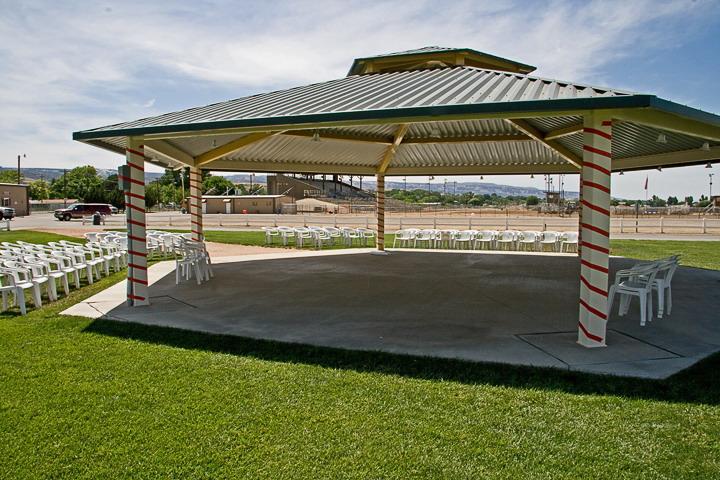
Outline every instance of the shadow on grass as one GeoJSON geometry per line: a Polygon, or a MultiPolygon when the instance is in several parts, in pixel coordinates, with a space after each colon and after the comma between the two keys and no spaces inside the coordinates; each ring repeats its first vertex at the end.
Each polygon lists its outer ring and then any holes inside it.
{"type": "Polygon", "coordinates": [[[720,354],[716,354],[665,380],[648,380],[563,371],[556,369],[473,362],[377,352],[357,351],[254,339],[243,337],[210,334],[185,330],[99,319],[89,325],[84,331],[99,334],[186,349],[193,349],[244,356],[270,361],[305,364],[331,368],[378,373],[421,379],[451,381],[469,384],[482,384],[518,388],[550,390],[576,394],[613,395],[631,398],[687,403],[720,404],[720,384],[716,380],[716,372],[720,366],[720,354]]]}

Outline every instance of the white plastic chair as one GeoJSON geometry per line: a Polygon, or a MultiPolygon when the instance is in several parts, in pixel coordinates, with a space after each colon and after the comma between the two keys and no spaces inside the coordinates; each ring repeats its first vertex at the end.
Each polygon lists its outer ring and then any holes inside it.
{"type": "Polygon", "coordinates": [[[366,228],[358,228],[357,231],[360,237],[360,240],[363,246],[367,247],[368,243],[375,244],[375,233],[372,229],[366,228]]]}
{"type": "Polygon", "coordinates": [[[519,237],[518,246],[518,250],[529,251],[536,251],[539,239],[539,232],[531,231],[522,231],[519,237]]]}
{"type": "Polygon", "coordinates": [[[560,252],[568,252],[572,251],[577,252],[579,235],[577,232],[564,232],[562,235],[562,239],[560,247],[560,252]]]}
{"type": "Polygon", "coordinates": [[[550,247],[550,251],[556,252],[558,248],[559,239],[560,235],[558,232],[548,231],[544,231],[540,243],[541,251],[545,251],[547,247],[550,247]]]}
{"type": "Polygon", "coordinates": [[[294,229],[294,234],[296,242],[296,247],[301,248],[307,243],[313,243],[313,236],[310,229],[303,227],[298,227],[294,229]]]}
{"type": "Polygon", "coordinates": [[[356,239],[360,243],[361,236],[357,229],[349,227],[341,227],[340,229],[342,232],[344,237],[345,243],[349,248],[353,243],[356,239]]]}
{"type": "Polygon", "coordinates": [[[494,247],[495,235],[496,232],[489,230],[484,230],[477,233],[474,240],[473,248],[476,249],[480,246],[480,249],[491,249],[494,247]]]}
{"type": "Polygon", "coordinates": [[[3,275],[8,284],[0,287],[2,294],[2,301],[3,311],[7,310],[8,306],[7,301],[7,293],[12,292],[14,296],[14,302],[19,308],[23,315],[27,314],[24,290],[29,289],[33,289],[32,298],[35,306],[39,308],[42,304],[39,293],[39,289],[24,277],[23,273],[6,268],[0,267],[0,275],[3,275]]]}
{"type": "Polygon", "coordinates": [[[500,232],[496,240],[496,244],[499,250],[511,250],[515,249],[517,234],[517,232],[510,230],[507,230],[500,232]]]}
{"type": "Polygon", "coordinates": [[[631,300],[633,296],[638,297],[640,305],[640,326],[645,326],[647,320],[652,320],[652,299],[653,283],[658,270],[658,264],[642,264],[636,265],[629,269],[621,270],[616,273],[615,282],[610,288],[608,302],[608,311],[612,310],[615,294],[621,294],[618,315],[623,316],[628,312],[631,300]]]}
{"type": "Polygon", "coordinates": [[[296,230],[291,227],[280,226],[276,228],[280,234],[281,239],[284,246],[287,246],[290,240],[291,239],[295,239],[296,236],[295,231],[296,230]]]}
{"type": "Polygon", "coordinates": [[[435,245],[437,237],[437,231],[432,229],[425,229],[417,232],[413,240],[413,246],[416,247],[418,246],[418,242],[427,244],[427,248],[433,248],[435,245]]]}
{"type": "Polygon", "coordinates": [[[400,248],[405,248],[410,246],[411,242],[414,242],[414,235],[417,230],[413,229],[402,229],[395,232],[393,243],[393,248],[397,247],[398,243],[400,248]]]}
{"type": "Polygon", "coordinates": [[[281,239],[281,233],[279,229],[275,227],[262,227],[263,232],[264,230],[266,243],[268,245],[272,245],[273,243],[273,238],[277,238],[281,239]]]}
{"type": "Polygon", "coordinates": [[[458,232],[454,235],[453,242],[453,248],[460,248],[461,245],[465,249],[471,249],[474,240],[478,232],[474,230],[464,230],[458,232]]]}

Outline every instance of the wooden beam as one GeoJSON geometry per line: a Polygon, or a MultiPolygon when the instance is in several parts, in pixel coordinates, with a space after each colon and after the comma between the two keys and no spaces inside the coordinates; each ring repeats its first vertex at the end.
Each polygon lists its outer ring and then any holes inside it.
{"type": "Polygon", "coordinates": [[[344,165],[321,163],[287,162],[263,162],[219,159],[209,164],[206,168],[211,170],[224,171],[265,172],[268,173],[307,173],[349,175],[366,175],[371,176],[376,174],[376,167],[373,165],[361,166],[363,165],[344,165]]]}
{"type": "Polygon", "coordinates": [[[566,127],[557,129],[547,132],[544,136],[544,140],[553,140],[574,134],[583,131],[583,124],[577,124],[566,127]]]}
{"type": "Polygon", "coordinates": [[[613,114],[613,117],[626,121],[669,131],[713,141],[720,141],[720,126],[710,124],[668,113],[660,111],[648,109],[631,109],[629,110],[622,110],[613,114]]]}
{"type": "Polygon", "coordinates": [[[554,151],[577,168],[581,168],[582,163],[582,159],[564,146],[555,140],[545,140],[545,134],[530,124],[527,120],[521,119],[507,119],[505,120],[527,135],[536,140],[549,149],[554,151]]]}
{"type": "Polygon", "coordinates": [[[553,164],[509,164],[505,165],[499,164],[495,164],[485,165],[481,164],[475,165],[445,166],[409,167],[389,167],[385,173],[386,176],[425,175],[504,175],[527,174],[556,174],[560,173],[571,174],[577,174],[579,170],[569,163],[557,163],[553,164]]]}
{"type": "MultiPolygon", "coordinates": [[[[348,134],[342,134],[335,132],[331,133],[325,132],[320,132],[320,139],[323,140],[327,139],[332,140],[349,141],[353,142],[368,143],[385,145],[389,145],[392,143],[392,139],[348,134]]],[[[283,133],[283,135],[305,137],[313,137],[316,130],[288,130],[283,133]]]]}
{"type": "Polygon", "coordinates": [[[164,140],[148,140],[144,142],[145,150],[151,150],[157,154],[177,163],[180,163],[189,166],[195,166],[195,159],[188,153],[164,140]]]}
{"type": "Polygon", "coordinates": [[[709,162],[713,163],[720,158],[720,147],[715,146],[706,151],[699,148],[688,150],[651,155],[647,155],[624,158],[613,158],[612,171],[627,170],[636,170],[654,168],[660,166],[664,167],[690,165],[695,165],[709,162]]]}
{"type": "Polygon", "coordinates": [[[249,134],[206,152],[195,157],[195,166],[200,167],[229,154],[237,151],[247,146],[279,133],[280,132],[269,132],[258,132],[249,134]]]}
{"type": "Polygon", "coordinates": [[[395,155],[396,151],[408,129],[409,125],[407,124],[401,124],[398,128],[395,133],[394,138],[392,145],[388,147],[385,153],[381,162],[378,167],[377,172],[379,174],[384,174],[395,155]]]}
{"type": "Polygon", "coordinates": [[[482,135],[458,137],[434,138],[411,138],[403,140],[403,144],[424,144],[447,143],[474,143],[495,142],[518,141],[523,141],[534,140],[526,134],[513,134],[511,135],[482,135]]]}

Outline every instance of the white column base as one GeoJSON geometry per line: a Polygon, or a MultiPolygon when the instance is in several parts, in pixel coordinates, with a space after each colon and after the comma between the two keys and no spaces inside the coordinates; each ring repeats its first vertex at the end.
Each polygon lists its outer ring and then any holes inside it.
{"type": "Polygon", "coordinates": [[[372,255],[381,256],[387,256],[391,253],[384,250],[375,250],[369,253],[372,255]]]}

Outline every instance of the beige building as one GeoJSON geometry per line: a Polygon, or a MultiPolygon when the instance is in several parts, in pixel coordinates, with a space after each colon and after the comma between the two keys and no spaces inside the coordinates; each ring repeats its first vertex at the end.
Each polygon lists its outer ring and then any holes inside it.
{"type": "Polygon", "coordinates": [[[0,183],[0,206],[14,208],[16,216],[25,216],[30,214],[28,192],[28,185],[24,184],[20,184],[0,183]]]}
{"type": "Polygon", "coordinates": [[[212,214],[218,213],[233,214],[241,213],[258,214],[266,214],[281,213],[282,205],[292,203],[292,198],[282,195],[202,195],[202,205],[203,213],[212,214]]]}

